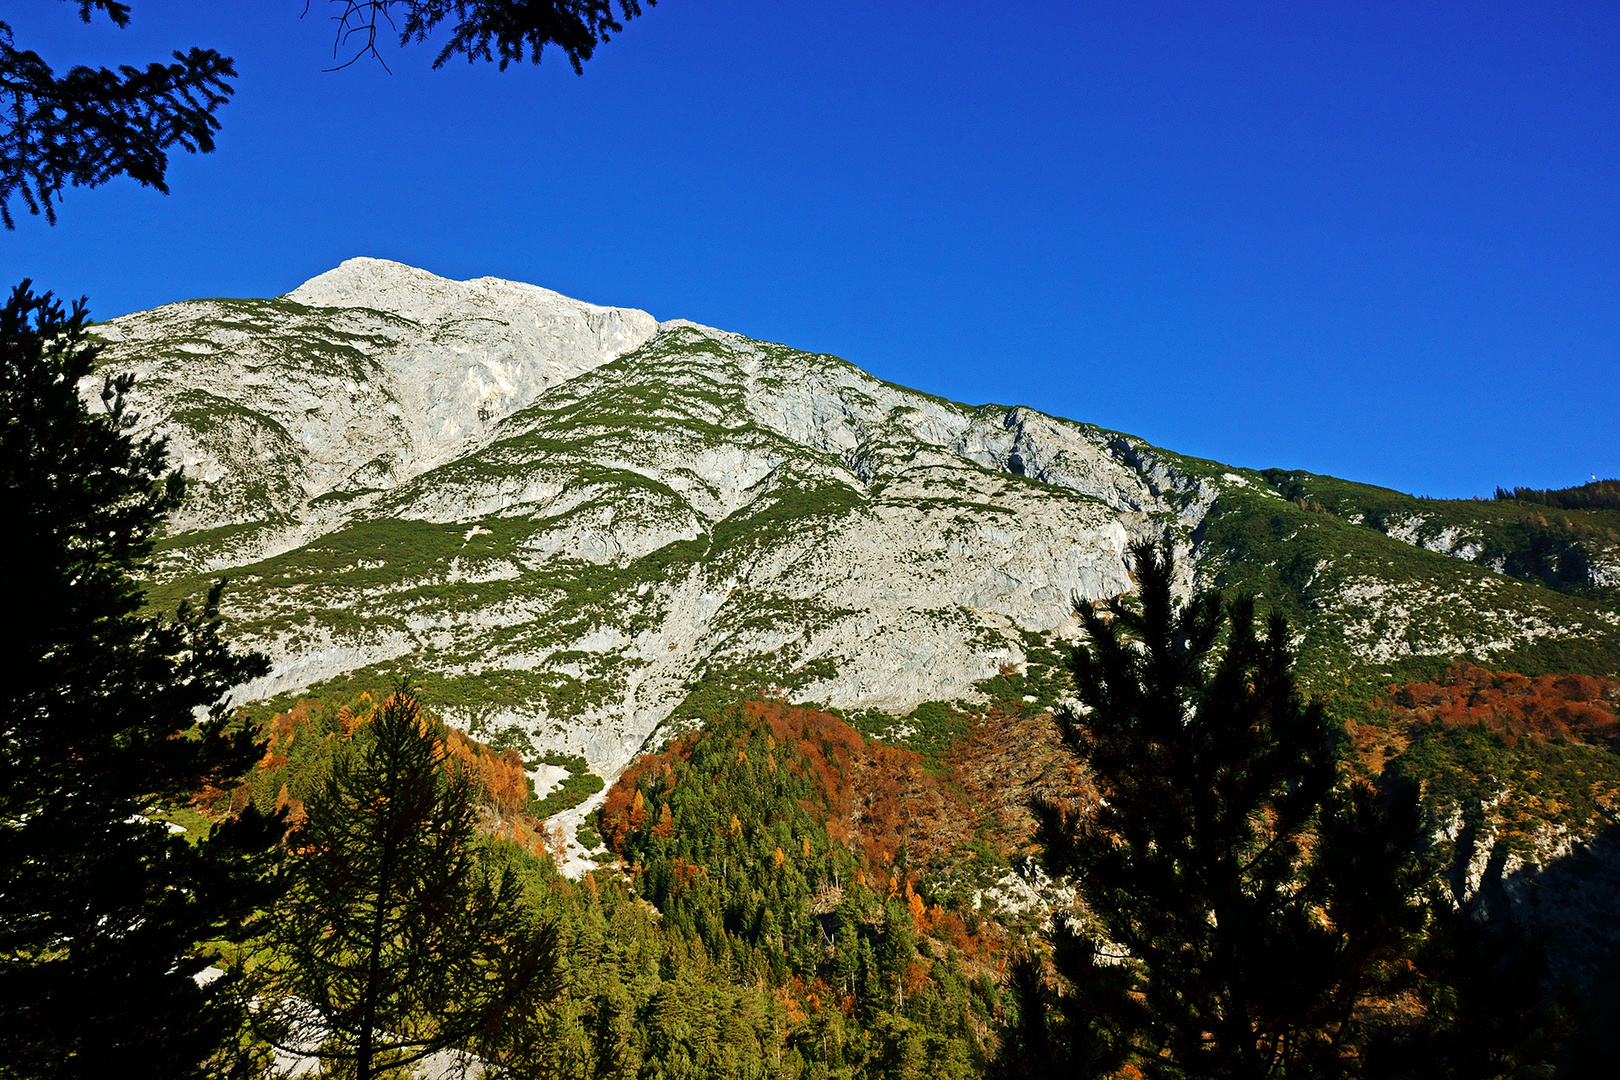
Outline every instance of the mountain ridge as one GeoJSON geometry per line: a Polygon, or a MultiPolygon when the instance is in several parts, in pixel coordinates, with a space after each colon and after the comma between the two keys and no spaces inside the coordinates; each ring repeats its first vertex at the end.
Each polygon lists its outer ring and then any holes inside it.
{"type": "Polygon", "coordinates": [[[439,692],[447,712],[521,726],[611,777],[695,694],[718,688],[760,689],[835,708],[903,714],[924,701],[973,699],[975,684],[1076,633],[1069,598],[1103,599],[1132,589],[1124,552],[1134,539],[1170,539],[1182,559],[1182,590],[1205,585],[1252,590],[1291,616],[1312,687],[1381,679],[1408,660],[1510,656],[1553,644],[1582,655],[1594,674],[1612,674],[1620,617],[1603,589],[1620,567],[1613,527],[1594,517],[1576,543],[1591,581],[1559,590],[1487,564],[1497,514],[1301,473],[1273,474],[1184,457],[1124,434],[1014,406],[969,406],[883,382],[843,360],[631,309],[585,304],[538,287],[486,278],[456,283],[385,260],[351,260],[276,299],[188,301],[102,323],[103,367],[135,371],[145,430],[165,432],[193,484],[158,554],[152,596],[166,604],[227,573],[227,615],[241,638],[270,652],[277,669],[243,697],[265,697],[407,664],[439,692]]]}

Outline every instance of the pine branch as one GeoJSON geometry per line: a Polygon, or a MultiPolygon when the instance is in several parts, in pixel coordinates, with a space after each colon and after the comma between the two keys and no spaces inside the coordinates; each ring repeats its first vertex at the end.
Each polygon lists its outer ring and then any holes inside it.
{"type": "MultiPolygon", "coordinates": [[[[190,153],[212,153],[219,124],[214,115],[234,91],[228,81],[236,75],[233,61],[210,49],[192,48],[188,53],[173,52],[175,64],[150,63],[144,70],[125,65],[117,71],[76,65],[60,78],[36,52],[16,49],[11,28],[0,22],[0,108],[5,118],[0,137],[0,222],[13,229],[12,201],[19,198],[31,213],[56,223],[55,207],[65,186],[95,187],[122,174],[167,194],[168,151],[176,146],[190,153]]],[[[91,6],[103,8],[120,26],[127,22],[127,6],[105,0],[83,0],[80,13],[88,20],[91,6]]]]}

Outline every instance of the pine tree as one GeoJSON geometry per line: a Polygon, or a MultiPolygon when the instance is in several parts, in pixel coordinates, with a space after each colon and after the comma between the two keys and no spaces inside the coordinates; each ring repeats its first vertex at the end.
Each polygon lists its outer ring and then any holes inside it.
{"type": "Polygon", "coordinates": [[[899,1012],[903,1010],[907,969],[915,954],[915,946],[909,921],[895,902],[889,901],[883,906],[883,933],[879,956],[877,996],[870,1004],[874,1008],[899,1012]]]}
{"type": "Polygon", "coordinates": [[[200,608],[183,605],[172,620],[147,614],[142,583],[161,521],[183,494],[180,474],[168,471],[163,441],[130,437],[129,377],[105,379],[99,414],[86,408],[77,388],[95,367],[82,300],[69,311],[23,282],[0,312],[0,491],[11,512],[5,531],[4,623],[14,629],[0,696],[0,1077],[195,1076],[239,1022],[230,978],[200,988],[192,978],[214,959],[198,941],[232,939],[255,906],[267,900],[280,823],[249,812],[194,846],[146,817],[155,804],[184,800],[206,783],[240,776],[260,754],[250,732],[232,730],[221,702],[227,689],[268,669],[262,656],[232,653],[218,635],[218,586],[200,608]]]}
{"type": "MultiPolygon", "coordinates": [[[[1086,1003],[1077,993],[1057,994],[1045,974],[1042,958],[1030,952],[1019,952],[1009,961],[1005,987],[1011,999],[1011,1022],[1004,1024],[1000,1036],[1000,1051],[988,1071],[993,1080],[1019,1080],[1060,1075],[1097,1076],[1112,1073],[1124,1057],[1094,1032],[1086,1003]]],[[[1112,973],[1116,979],[1126,974],[1116,965],[1112,973]]],[[[1077,943],[1071,936],[1063,942],[1071,947],[1077,943]]]]}
{"type": "Polygon", "coordinates": [[[294,884],[272,917],[261,945],[269,955],[253,981],[268,1005],[258,1013],[263,1034],[280,1046],[310,1051],[343,1065],[365,1080],[447,1049],[469,1052],[495,1068],[520,1065],[536,1050],[530,1021],[558,989],[559,953],[554,927],[538,921],[522,899],[520,881],[475,837],[476,801],[470,777],[447,761],[442,727],[424,713],[414,694],[401,686],[335,759],[325,790],[306,800],[307,820],[290,841],[297,853],[291,868],[294,884]]]}
{"type": "MultiPolygon", "coordinates": [[[[1072,653],[1080,709],[1059,715],[1065,742],[1087,765],[1103,798],[1092,811],[1040,801],[1034,805],[1047,870],[1072,876],[1093,923],[1063,924],[1055,931],[1053,961],[1064,997],[1048,1037],[1014,1037],[1001,1064],[1009,1075],[1035,1075],[1017,1059],[1020,1047],[1061,1055],[1075,1075],[1105,1075],[1127,1060],[1148,1077],[1252,1078],[1351,1074],[1363,1043],[1357,1007],[1396,986],[1423,922],[1417,808],[1411,792],[1385,798],[1364,784],[1342,784],[1335,765],[1335,733],[1318,702],[1303,703],[1291,673],[1287,628],[1278,616],[1259,634],[1252,600],[1203,595],[1178,609],[1172,600],[1172,554],[1142,543],[1132,553],[1141,607],[1115,600],[1102,613],[1088,603],[1076,605],[1090,642],[1072,653]]],[[[1025,986],[1025,1000],[1039,1012],[1040,996],[1025,986]]]]}

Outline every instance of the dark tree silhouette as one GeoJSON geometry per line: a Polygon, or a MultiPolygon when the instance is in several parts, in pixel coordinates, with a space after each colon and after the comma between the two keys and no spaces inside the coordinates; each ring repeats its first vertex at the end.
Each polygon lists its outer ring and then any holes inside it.
{"type": "Polygon", "coordinates": [[[181,477],[168,469],[162,440],[130,438],[129,377],[105,380],[100,414],[85,408],[77,386],[93,369],[96,351],[86,340],[83,302],[70,311],[23,283],[0,312],[0,496],[6,504],[4,618],[13,635],[0,688],[0,1077],[193,1076],[238,1023],[229,977],[202,988],[192,978],[213,959],[197,942],[233,938],[255,906],[267,900],[279,822],[249,813],[193,846],[146,817],[155,801],[183,799],[208,781],[241,775],[260,754],[249,733],[231,730],[221,700],[227,688],[268,670],[263,656],[232,653],[218,635],[218,586],[200,608],[186,605],[169,621],[144,613],[143,575],[161,519],[181,496],[181,477]]]}
{"type": "MultiPolygon", "coordinates": [[[[528,59],[538,65],[547,44],[562,49],[576,73],[583,73],[583,63],[591,58],[596,47],[624,29],[622,23],[642,14],[641,0],[543,0],[330,0],[338,5],[336,50],[339,56],[347,49],[353,53],[344,65],[367,55],[379,58],[378,39],[397,33],[401,44],[424,41],[448,21],[451,35],[433,62],[436,69],[458,53],[474,60],[497,62],[503,71],[510,63],[528,59]]],[[[648,7],[656,6],[656,0],[645,0],[648,7]]]]}
{"type": "Polygon", "coordinates": [[[442,726],[425,715],[413,693],[400,687],[386,700],[375,719],[355,730],[352,743],[337,754],[325,791],[306,800],[307,821],[293,836],[292,888],[270,918],[261,944],[267,957],[251,981],[266,1004],[257,1012],[260,1028],[272,1042],[346,1064],[363,1080],[448,1049],[466,1052],[497,1068],[521,1064],[533,1053],[535,1013],[558,992],[559,953],[556,932],[524,903],[517,877],[475,841],[476,801],[471,778],[447,759],[442,726]]]}
{"type": "MultiPolygon", "coordinates": [[[[1033,806],[1047,869],[1072,876],[1093,923],[1058,925],[1052,957],[1064,1003],[1047,1009],[1050,1032],[1015,1032],[1001,1065],[1006,1074],[1036,1076],[1041,1054],[1079,1075],[1104,1075],[1128,1060],[1147,1077],[1329,1077],[1353,1072],[1363,1040],[1358,1008],[1396,985],[1423,923],[1417,805],[1411,792],[1385,800],[1365,784],[1340,784],[1335,762],[1335,733],[1318,703],[1303,703],[1292,676],[1287,630],[1279,617],[1258,633],[1252,601],[1206,594],[1178,609],[1172,598],[1172,554],[1144,543],[1131,549],[1141,606],[1112,600],[1103,613],[1085,602],[1076,605],[1091,644],[1072,653],[1080,709],[1059,714],[1065,741],[1087,764],[1103,799],[1091,811],[1042,801],[1033,806]]],[[[1043,992],[1025,970],[1013,989],[1027,1009],[1042,1012],[1043,992]]]]}
{"type": "Polygon", "coordinates": [[[1524,487],[1505,489],[1499,486],[1495,489],[1494,500],[1518,500],[1565,510],[1584,509],[1620,509],[1620,479],[1611,478],[1563,489],[1536,489],[1524,487]]]}
{"type": "MultiPolygon", "coordinates": [[[[228,81],[236,75],[232,60],[209,48],[173,53],[174,64],[150,63],[144,70],[125,65],[116,70],[75,66],[59,77],[36,52],[16,48],[11,27],[0,21],[0,97],[6,118],[0,140],[0,218],[8,229],[16,227],[10,206],[19,197],[31,214],[43,214],[54,225],[56,204],[65,186],[96,187],[121,174],[166,193],[167,152],[177,146],[189,152],[212,152],[218,124],[214,114],[233,92],[228,81]]],[[[129,6],[116,0],[77,0],[80,17],[88,23],[94,10],[101,9],[120,28],[129,23],[129,6]]]]}

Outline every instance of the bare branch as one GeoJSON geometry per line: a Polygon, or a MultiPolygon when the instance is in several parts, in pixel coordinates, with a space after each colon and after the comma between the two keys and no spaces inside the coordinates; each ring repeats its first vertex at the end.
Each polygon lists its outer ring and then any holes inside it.
{"type": "MultiPolygon", "coordinates": [[[[577,74],[599,45],[623,30],[623,22],[643,14],[640,0],[546,0],[330,0],[339,7],[333,55],[354,51],[338,67],[346,67],[368,54],[383,62],[377,44],[381,33],[398,33],[400,44],[423,42],[449,20],[451,36],[433,61],[435,69],[457,54],[469,59],[496,62],[502,70],[517,60],[539,64],[546,46],[552,45],[562,49],[577,74]],[[396,11],[403,23],[395,23],[396,11]]],[[[648,7],[655,6],[657,0],[645,0],[648,7]]]]}

